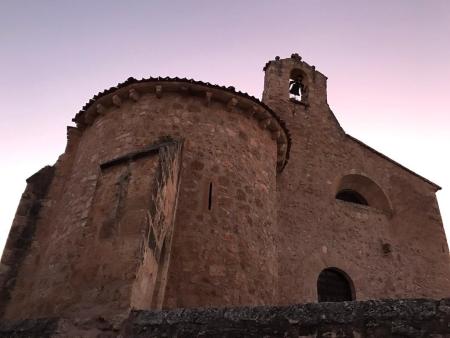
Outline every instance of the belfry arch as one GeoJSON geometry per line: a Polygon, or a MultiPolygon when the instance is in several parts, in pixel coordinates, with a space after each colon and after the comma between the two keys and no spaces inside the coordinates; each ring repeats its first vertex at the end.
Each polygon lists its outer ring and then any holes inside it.
{"type": "Polygon", "coordinates": [[[289,95],[290,99],[297,102],[301,102],[306,104],[308,99],[308,87],[306,84],[307,80],[307,76],[301,69],[295,68],[291,70],[289,78],[289,95]]]}

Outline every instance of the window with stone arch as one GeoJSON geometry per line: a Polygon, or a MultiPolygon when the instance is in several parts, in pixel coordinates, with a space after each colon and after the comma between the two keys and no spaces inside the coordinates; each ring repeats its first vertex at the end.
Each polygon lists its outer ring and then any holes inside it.
{"type": "Polygon", "coordinates": [[[342,177],[339,181],[335,194],[335,198],[338,200],[350,203],[372,207],[390,214],[392,211],[391,205],[386,195],[377,183],[376,183],[371,179],[363,175],[357,174],[349,174],[342,177]]]}
{"type": "Polygon", "coordinates": [[[334,302],[351,301],[355,300],[355,294],[354,287],[353,283],[348,275],[344,272],[338,268],[330,267],[322,270],[318,277],[317,282],[317,286],[318,302],[334,302]]]}
{"type": "Polygon", "coordinates": [[[340,189],[336,195],[336,199],[352,203],[364,205],[368,205],[368,203],[364,196],[357,192],[357,191],[350,189],[340,189]]]}
{"type": "Polygon", "coordinates": [[[290,74],[289,83],[289,98],[293,101],[297,102],[306,103],[307,99],[307,87],[305,84],[306,80],[306,76],[302,70],[298,69],[293,69],[290,74]]]}

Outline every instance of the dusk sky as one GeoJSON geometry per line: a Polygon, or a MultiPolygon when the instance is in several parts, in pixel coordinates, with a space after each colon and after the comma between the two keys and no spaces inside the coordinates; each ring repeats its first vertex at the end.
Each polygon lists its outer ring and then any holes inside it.
{"type": "Polygon", "coordinates": [[[0,252],[4,246],[26,179],[48,163],[53,165],[66,146],[66,125],[73,125],[71,119],[93,95],[130,77],[167,76],[187,77],[235,88],[260,98],[262,93],[264,64],[278,55],[283,58],[296,52],[328,77],[328,103],[346,132],[442,187],[437,194],[446,232],[450,234],[450,0],[398,1],[263,1],[169,1],[43,1],[0,0],[0,175],[2,182],[0,197],[0,252]]]}

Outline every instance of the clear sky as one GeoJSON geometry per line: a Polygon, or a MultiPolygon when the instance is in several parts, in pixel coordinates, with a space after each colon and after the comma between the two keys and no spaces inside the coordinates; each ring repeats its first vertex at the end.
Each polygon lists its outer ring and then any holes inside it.
{"type": "Polygon", "coordinates": [[[450,0],[331,1],[268,1],[262,0],[230,1],[111,1],[60,0],[46,1],[0,0],[0,175],[2,182],[0,193],[0,251],[4,245],[20,196],[25,187],[25,179],[45,165],[54,163],[66,145],[66,128],[77,111],[95,94],[130,77],[165,76],[189,77],[222,85],[229,85],[260,98],[262,92],[264,63],[277,55],[287,57],[296,52],[328,77],[328,96],[330,105],[345,131],[444,188],[437,194],[446,230],[450,234],[450,0]]]}

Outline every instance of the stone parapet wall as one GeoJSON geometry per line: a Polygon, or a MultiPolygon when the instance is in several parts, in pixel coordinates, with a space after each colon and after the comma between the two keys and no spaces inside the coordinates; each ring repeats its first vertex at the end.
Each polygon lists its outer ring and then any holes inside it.
{"type": "Polygon", "coordinates": [[[254,307],[211,309],[187,309],[162,312],[149,312],[141,311],[132,313],[123,331],[124,336],[131,337],[331,337],[450,337],[450,300],[439,301],[423,299],[416,300],[383,300],[359,302],[325,303],[320,303],[279,307],[254,307]]]}
{"type": "Polygon", "coordinates": [[[181,309],[162,311],[133,311],[123,323],[109,323],[100,318],[84,321],[61,319],[49,319],[29,320],[18,323],[0,323],[0,337],[27,337],[31,336],[48,337],[268,337],[397,337],[450,337],[450,299],[439,300],[423,299],[412,299],[408,300],[382,300],[358,302],[321,303],[274,307],[205,308],[201,309],[181,309]]]}

